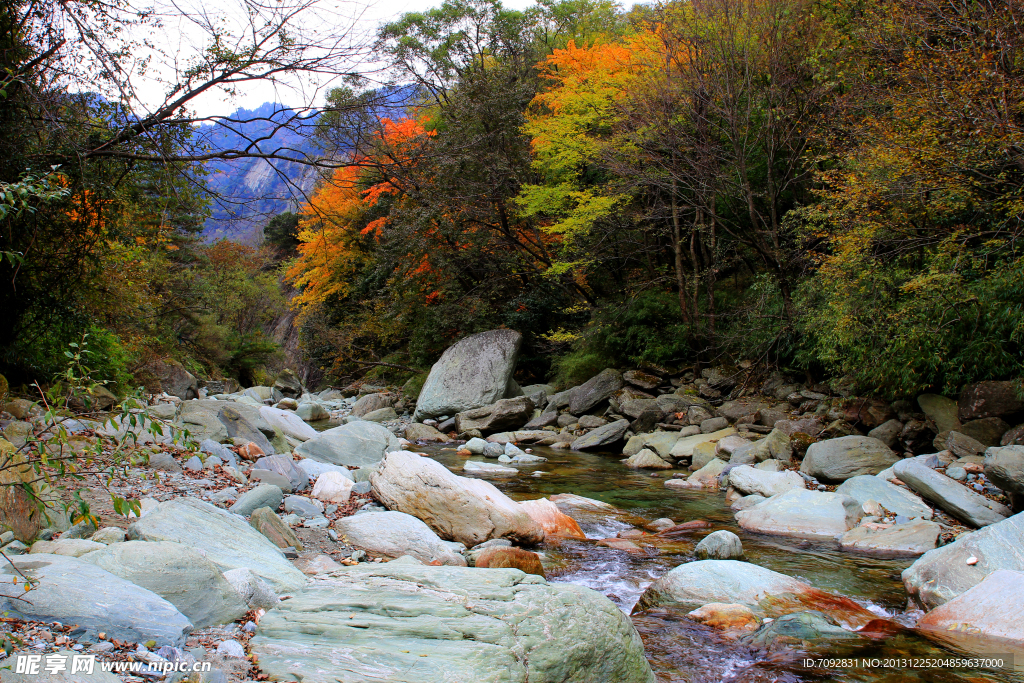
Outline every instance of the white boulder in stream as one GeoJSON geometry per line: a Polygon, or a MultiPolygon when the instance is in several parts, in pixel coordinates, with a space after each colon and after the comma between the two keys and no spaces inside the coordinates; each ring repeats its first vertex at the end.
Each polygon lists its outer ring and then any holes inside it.
{"type": "Polygon", "coordinates": [[[377,423],[363,420],[359,420],[321,432],[297,447],[295,452],[302,457],[325,463],[343,466],[371,467],[377,464],[387,452],[399,450],[400,446],[397,438],[390,430],[377,423]]]}
{"type": "Polygon", "coordinates": [[[163,502],[131,525],[128,530],[128,537],[133,540],[156,541],[172,541],[194,549],[223,571],[247,567],[278,591],[294,590],[305,584],[305,576],[286,559],[280,549],[241,517],[199,500],[185,497],[163,502]]]}
{"type": "Polygon", "coordinates": [[[814,540],[832,540],[856,526],[863,514],[860,504],[852,498],[842,494],[813,491],[802,489],[793,489],[772,497],[759,504],[736,513],[736,518],[742,529],[752,532],[814,540]]]}
{"type": "Polygon", "coordinates": [[[348,543],[368,551],[375,555],[393,559],[406,555],[412,556],[426,564],[436,561],[443,565],[466,566],[466,561],[463,556],[455,552],[424,523],[411,515],[395,511],[367,512],[343,518],[335,522],[335,527],[348,543]]]}
{"type": "Polygon", "coordinates": [[[498,329],[466,337],[447,349],[432,367],[417,399],[414,421],[445,415],[453,416],[457,413],[492,404],[505,397],[511,382],[523,336],[514,330],[498,329]]]}
{"type": "Polygon", "coordinates": [[[680,565],[671,570],[648,587],[642,595],[633,613],[665,605],[687,611],[712,603],[739,604],[748,607],[758,616],[777,617],[788,613],[819,609],[847,628],[859,628],[878,617],[849,599],[817,589],[802,581],[751,563],[734,560],[701,560],[680,565]]]}
{"type": "Polygon", "coordinates": [[[183,646],[186,636],[194,628],[190,621],[168,601],[150,591],[78,558],[46,554],[33,554],[10,558],[0,570],[0,609],[10,616],[49,622],[59,621],[106,634],[108,638],[134,642],[156,641],[157,645],[183,646]],[[19,576],[19,572],[38,582],[28,595],[23,595],[24,580],[19,576]]]}
{"type": "Polygon", "coordinates": [[[511,569],[480,569],[389,564],[353,567],[314,578],[308,587],[263,616],[251,646],[261,670],[273,680],[330,683],[341,681],[388,681],[408,683],[469,683],[489,681],[508,683],[654,683],[655,678],[645,658],[642,643],[630,620],[609,600],[593,590],[567,583],[549,584],[543,578],[511,569]]]}
{"type": "Polygon", "coordinates": [[[544,538],[544,531],[521,507],[488,482],[480,479],[457,476],[435,460],[406,451],[395,451],[387,454],[370,476],[373,493],[387,508],[409,514],[425,522],[443,539],[457,541],[471,547],[493,538],[507,538],[515,542],[529,544],[541,542],[544,538]]]}

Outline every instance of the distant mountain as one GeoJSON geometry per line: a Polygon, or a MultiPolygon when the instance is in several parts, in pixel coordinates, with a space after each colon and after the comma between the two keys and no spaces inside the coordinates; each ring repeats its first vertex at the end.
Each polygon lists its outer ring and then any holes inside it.
{"type": "MultiPolygon", "coordinates": [[[[207,185],[214,197],[211,214],[204,227],[203,236],[208,241],[226,238],[253,244],[262,240],[262,228],[270,218],[282,212],[296,209],[313,189],[318,176],[315,168],[291,161],[245,158],[234,160],[216,160],[208,163],[207,185]]],[[[253,110],[239,109],[230,117],[231,123],[202,125],[197,131],[197,140],[208,150],[248,150],[266,154],[276,153],[293,158],[316,158],[319,152],[313,137],[317,114],[302,115],[277,103],[266,103],[253,110]]]]}

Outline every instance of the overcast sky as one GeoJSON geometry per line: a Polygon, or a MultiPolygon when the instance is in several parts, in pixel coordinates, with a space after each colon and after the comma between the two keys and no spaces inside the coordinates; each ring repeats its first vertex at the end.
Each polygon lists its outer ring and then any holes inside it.
{"type": "MultiPolygon", "coordinates": [[[[154,34],[149,38],[166,53],[152,60],[149,74],[162,74],[163,81],[156,78],[142,78],[135,81],[136,91],[147,109],[161,103],[167,90],[167,81],[175,71],[183,68],[191,56],[197,54],[208,41],[208,35],[182,14],[202,15],[230,27],[236,33],[245,30],[240,19],[244,0],[162,0],[168,3],[163,10],[163,34],[154,34]]],[[[330,84],[306,79],[283,86],[267,82],[249,83],[233,96],[220,91],[209,92],[190,105],[201,115],[226,115],[240,107],[252,109],[266,102],[279,102],[292,107],[312,102],[319,105],[330,84]]],[[[334,17],[316,20],[318,29],[329,24],[336,26],[352,25],[354,33],[368,39],[380,23],[397,19],[402,13],[426,10],[440,5],[443,0],[369,0],[365,2],[354,2],[350,0],[321,0],[320,17],[334,17]]],[[[533,0],[503,0],[503,6],[513,9],[523,9],[533,4],[533,0]]],[[[632,6],[632,1],[619,1],[625,6],[632,6]]]]}

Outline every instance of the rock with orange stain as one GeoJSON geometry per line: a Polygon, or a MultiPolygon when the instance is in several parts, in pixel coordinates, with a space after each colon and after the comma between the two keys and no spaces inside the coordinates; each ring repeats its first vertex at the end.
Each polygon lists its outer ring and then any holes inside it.
{"type": "Polygon", "coordinates": [[[476,568],[513,568],[518,569],[526,573],[545,577],[543,566],[537,553],[513,547],[500,546],[487,548],[476,555],[475,564],[476,568]]]}
{"type": "Polygon", "coordinates": [[[582,539],[587,537],[574,519],[559,510],[558,506],[546,498],[533,500],[520,501],[519,504],[530,518],[540,525],[544,530],[547,536],[582,539]]]}
{"type": "Polygon", "coordinates": [[[253,442],[249,442],[243,445],[242,445],[237,448],[238,455],[245,460],[254,460],[265,455],[264,451],[257,445],[253,442]]]}
{"type": "Polygon", "coordinates": [[[757,616],[774,618],[787,614],[811,610],[821,611],[846,629],[857,629],[877,620],[877,616],[848,598],[820,590],[802,581],[751,563],[733,560],[702,560],[681,565],[673,569],[650,585],[642,595],[633,612],[653,608],[667,606],[685,609],[695,609],[710,603],[740,604],[749,607],[757,616]]]}
{"type": "Polygon", "coordinates": [[[598,541],[598,545],[604,546],[618,550],[625,551],[632,554],[639,554],[643,552],[641,548],[631,541],[626,539],[618,538],[606,538],[598,541]]]}
{"type": "Polygon", "coordinates": [[[980,583],[926,614],[917,624],[918,629],[926,632],[931,631],[965,633],[1008,641],[1024,647],[1024,619],[1020,618],[1024,610],[1024,572],[1000,569],[991,573],[980,583]]]}
{"type": "Polygon", "coordinates": [[[747,605],[723,603],[710,603],[688,613],[687,616],[692,620],[728,634],[738,634],[756,631],[762,621],[747,605]]]}

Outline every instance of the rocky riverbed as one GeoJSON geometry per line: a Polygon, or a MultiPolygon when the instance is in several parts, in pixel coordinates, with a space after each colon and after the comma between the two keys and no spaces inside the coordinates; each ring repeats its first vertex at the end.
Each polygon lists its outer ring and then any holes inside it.
{"type": "MultiPolygon", "coordinates": [[[[109,661],[212,663],[209,672],[147,677],[199,681],[741,681],[854,680],[1024,681],[1024,455],[1021,404],[1007,382],[968,386],[958,400],[928,395],[893,404],[843,395],[842,386],[809,385],[742,367],[676,372],[660,368],[605,370],[578,387],[520,386],[513,381],[519,335],[503,329],[467,338],[446,351],[416,395],[386,386],[310,393],[293,374],[285,373],[273,387],[200,386],[180,374],[152,399],[148,417],[190,431],[195,451],[126,423],[68,422],[74,444],[100,448],[132,429],[142,442],[129,465],[108,480],[88,479],[83,495],[99,518],[99,526],[34,516],[15,495],[2,506],[7,587],[1,589],[9,654],[85,652],[109,661]],[[141,516],[115,514],[108,494],[141,499],[141,516]]],[[[5,405],[3,448],[9,454],[48,428],[37,407],[18,399],[5,405]]],[[[145,680],[123,673],[51,680],[145,680]]],[[[3,671],[0,680],[31,681],[39,677],[3,671]]]]}

